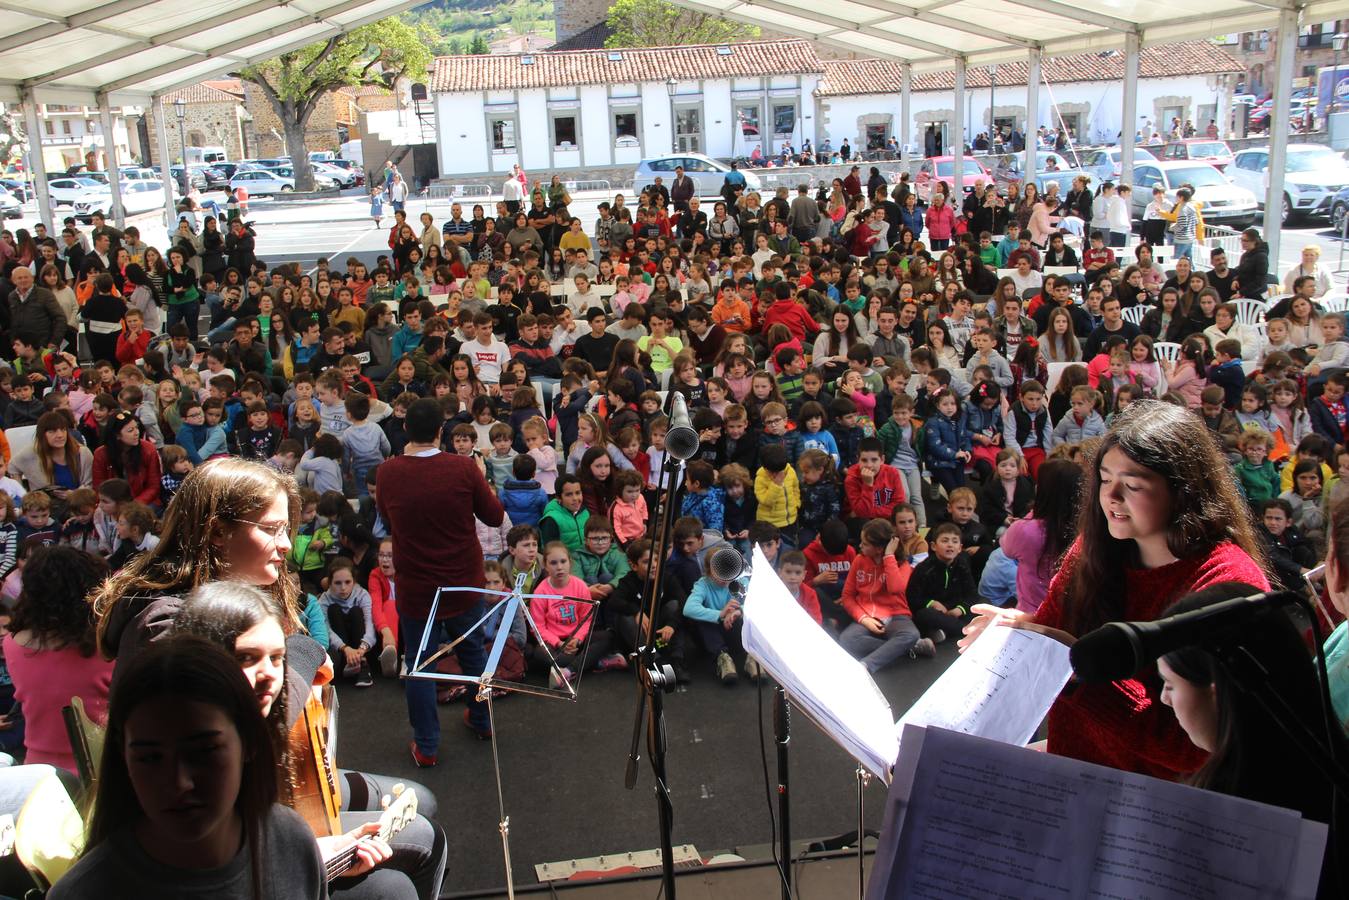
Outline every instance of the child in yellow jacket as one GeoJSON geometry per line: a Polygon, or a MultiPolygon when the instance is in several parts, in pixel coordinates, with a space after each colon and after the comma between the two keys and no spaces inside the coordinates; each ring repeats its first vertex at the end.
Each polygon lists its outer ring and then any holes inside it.
{"type": "Polygon", "coordinates": [[[770,444],[762,447],[759,456],[760,466],[754,484],[755,493],[758,504],[757,518],[761,521],[768,522],[783,530],[795,525],[800,511],[801,497],[799,481],[795,472],[788,464],[786,448],[780,445],[770,444]]]}

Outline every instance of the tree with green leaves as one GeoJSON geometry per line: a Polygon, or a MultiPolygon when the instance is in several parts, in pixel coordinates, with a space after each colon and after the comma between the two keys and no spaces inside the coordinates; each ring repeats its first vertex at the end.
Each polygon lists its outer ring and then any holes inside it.
{"type": "Polygon", "coordinates": [[[473,36],[466,53],[473,55],[484,55],[490,53],[490,48],[486,39],[480,32],[473,36]]]}
{"type": "Polygon", "coordinates": [[[613,33],[606,42],[606,46],[616,48],[728,43],[759,38],[760,30],[756,27],[729,21],[670,4],[664,0],[615,0],[608,13],[607,24],[613,33]]]}
{"type": "Polygon", "coordinates": [[[312,190],[314,182],[305,141],[307,123],[323,97],[338,88],[371,85],[392,89],[398,77],[408,76],[420,81],[433,57],[416,29],[395,18],[388,18],[304,47],[263,63],[240,70],[233,75],[257,86],[268,100],[283,127],[286,145],[294,171],[297,190],[312,190]]]}

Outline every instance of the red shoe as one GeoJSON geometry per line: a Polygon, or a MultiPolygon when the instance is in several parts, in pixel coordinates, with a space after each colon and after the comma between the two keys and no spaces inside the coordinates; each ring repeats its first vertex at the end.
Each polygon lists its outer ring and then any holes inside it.
{"type": "Polygon", "coordinates": [[[471,708],[465,708],[462,720],[465,726],[480,740],[488,740],[493,737],[493,733],[490,727],[485,729],[480,729],[473,724],[471,720],[471,708]]]}
{"type": "Polygon", "coordinates": [[[435,755],[427,756],[421,753],[414,742],[410,742],[410,749],[412,758],[415,765],[419,768],[430,768],[437,766],[437,758],[435,755]]]}

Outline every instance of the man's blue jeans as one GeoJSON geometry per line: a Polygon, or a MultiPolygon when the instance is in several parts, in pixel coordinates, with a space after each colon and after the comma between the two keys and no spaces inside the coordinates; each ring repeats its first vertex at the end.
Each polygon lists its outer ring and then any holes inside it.
{"type": "MultiPolygon", "coordinates": [[[[441,732],[436,696],[436,681],[408,676],[404,681],[407,706],[417,748],[423,755],[436,756],[441,732]]],[[[484,602],[480,599],[468,610],[456,616],[437,620],[429,624],[431,629],[424,656],[428,656],[443,644],[453,641],[475,625],[484,614],[484,602]]],[[[483,674],[486,658],[482,629],[477,629],[454,648],[464,675],[477,676],[483,674]]],[[[404,618],[400,620],[404,644],[411,658],[415,655],[428,626],[427,620],[404,618]]],[[[478,701],[476,690],[471,690],[469,702],[470,720],[477,730],[486,731],[491,726],[485,703],[478,701]]]]}

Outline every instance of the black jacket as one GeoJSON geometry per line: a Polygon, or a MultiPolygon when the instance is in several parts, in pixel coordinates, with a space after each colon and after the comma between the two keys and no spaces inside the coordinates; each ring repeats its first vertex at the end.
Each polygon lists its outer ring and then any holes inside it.
{"type": "Polygon", "coordinates": [[[1243,254],[1238,264],[1233,271],[1234,278],[1237,282],[1241,296],[1247,299],[1263,299],[1267,288],[1267,278],[1269,270],[1269,261],[1268,244],[1260,239],[1253,249],[1243,254]]]}
{"type": "Polygon", "coordinates": [[[980,491],[977,508],[977,512],[980,522],[990,530],[995,532],[999,528],[1009,525],[1013,519],[1024,517],[1029,511],[1034,501],[1035,491],[1034,485],[1028,477],[1022,475],[1018,478],[1014,492],[1011,517],[1007,513],[1005,505],[1005,491],[1000,479],[995,476],[988,479],[980,491]]]}
{"type": "Polygon", "coordinates": [[[911,610],[923,609],[934,600],[957,616],[966,614],[973,603],[978,602],[978,593],[970,565],[969,555],[961,552],[949,566],[941,561],[935,554],[930,554],[914,569],[906,589],[906,596],[911,610]]]}

